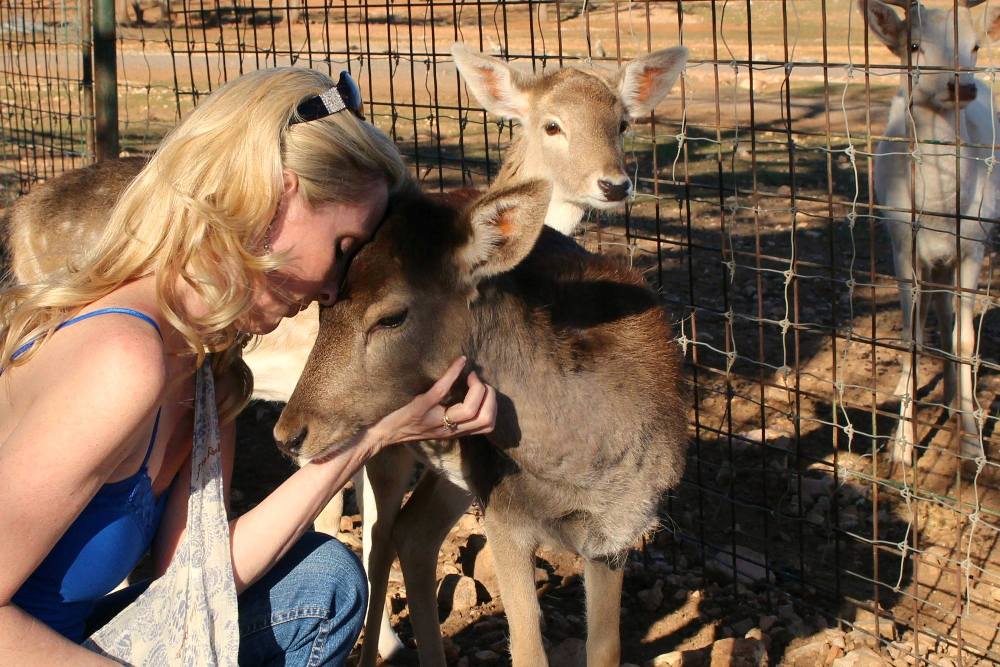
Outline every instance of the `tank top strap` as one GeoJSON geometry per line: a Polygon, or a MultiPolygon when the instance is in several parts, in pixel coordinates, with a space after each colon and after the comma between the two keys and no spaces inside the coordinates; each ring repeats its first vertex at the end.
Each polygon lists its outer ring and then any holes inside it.
{"type": "MultiPolygon", "coordinates": [[[[100,315],[111,314],[123,314],[138,318],[150,324],[156,331],[162,341],[162,333],[156,321],[151,317],[145,313],[130,308],[118,307],[107,307],[98,309],[69,319],[59,324],[55,329],[55,332],[63,328],[71,325],[100,315]]],[[[14,361],[34,345],[35,340],[31,340],[19,347],[11,357],[14,361]]]]}
{"type": "Polygon", "coordinates": [[[140,467],[140,470],[145,469],[156,442],[158,429],[162,408],[161,406],[157,411],[155,418],[149,443],[144,458],[140,467]]]}

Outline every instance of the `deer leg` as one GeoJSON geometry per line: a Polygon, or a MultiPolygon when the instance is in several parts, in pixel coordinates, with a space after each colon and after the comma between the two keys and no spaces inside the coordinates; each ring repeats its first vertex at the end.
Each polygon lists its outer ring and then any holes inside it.
{"type": "Polygon", "coordinates": [[[585,564],[585,582],[587,617],[587,667],[619,667],[621,654],[619,621],[620,617],[623,568],[612,568],[602,561],[588,560],[585,564]]]}
{"type": "Polygon", "coordinates": [[[959,410],[958,417],[961,433],[960,452],[963,457],[974,458],[984,455],[980,431],[975,414],[975,395],[973,381],[973,362],[972,358],[976,351],[974,322],[975,296],[969,291],[977,289],[982,262],[982,252],[970,253],[962,258],[959,270],[959,282],[964,291],[959,295],[957,315],[954,319],[953,342],[953,350],[960,359],[958,363],[958,393],[956,403],[959,410]]]}
{"type": "Polygon", "coordinates": [[[355,488],[359,498],[367,495],[367,503],[362,499],[363,533],[363,554],[370,587],[369,604],[366,617],[365,634],[359,666],[374,667],[379,654],[388,659],[395,652],[404,648],[391,626],[386,605],[386,599],[389,571],[395,556],[392,540],[393,525],[399,513],[402,499],[408,487],[415,464],[412,454],[405,447],[388,447],[367,462],[363,475],[355,478],[355,488]],[[366,483],[359,484],[359,477],[367,477],[366,483]]]}
{"type": "Polygon", "coordinates": [[[499,510],[488,509],[485,515],[485,523],[488,547],[492,550],[501,597],[509,624],[512,667],[545,667],[548,663],[543,644],[541,629],[541,612],[536,593],[534,575],[534,555],[537,545],[533,535],[523,527],[523,523],[506,516],[499,510]]]}
{"type": "Polygon", "coordinates": [[[468,492],[436,473],[428,472],[420,481],[400,513],[393,531],[393,540],[398,552],[406,589],[408,605],[421,665],[427,667],[446,664],[438,618],[437,595],[437,560],[441,545],[451,528],[468,507],[472,499],[468,492]]]}
{"type": "MultiPolygon", "coordinates": [[[[892,459],[897,462],[908,462],[912,460],[915,437],[915,401],[916,385],[914,381],[912,364],[913,354],[909,349],[915,332],[918,351],[923,341],[923,326],[926,307],[918,307],[922,305],[926,306],[923,292],[914,303],[912,285],[917,283],[917,274],[897,265],[897,277],[904,277],[903,271],[908,271],[912,283],[899,282],[899,290],[901,309],[901,341],[906,349],[903,353],[900,378],[893,393],[900,400],[900,417],[892,448],[892,459]],[[914,305],[918,305],[916,316],[917,326],[913,332],[914,305]]],[[[910,266],[908,260],[904,266],[910,266]]]]}
{"type": "Polygon", "coordinates": [[[317,517],[314,522],[314,529],[332,536],[336,536],[340,530],[340,523],[343,515],[344,495],[343,489],[336,494],[324,508],[317,517]]]}
{"type": "MultiPolygon", "coordinates": [[[[953,346],[954,308],[953,296],[949,293],[935,293],[932,302],[937,322],[937,329],[942,350],[947,354],[955,354],[954,344],[953,346]]],[[[956,396],[956,364],[950,360],[945,360],[943,373],[944,379],[944,403],[949,411],[953,411],[954,407],[953,402],[956,396]]],[[[948,268],[937,268],[932,271],[932,280],[938,284],[951,286],[955,284],[955,272],[948,268]]]]}

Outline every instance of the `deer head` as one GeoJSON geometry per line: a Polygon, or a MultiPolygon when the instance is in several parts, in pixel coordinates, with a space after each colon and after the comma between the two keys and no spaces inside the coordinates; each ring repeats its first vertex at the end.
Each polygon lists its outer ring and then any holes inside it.
{"type": "Polygon", "coordinates": [[[686,65],[688,52],[684,46],[654,52],[625,64],[613,78],[608,79],[590,71],[568,68],[540,76],[524,74],[500,60],[471,50],[457,43],[452,49],[457,68],[472,95],[490,113],[519,122],[522,126],[523,159],[519,166],[525,177],[546,179],[553,184],[553,201],[561,200],[586,208],[613,208],[622,204],[632,193],[633,185],[624,168],[623,135],[632,120],[648,115],[665,97],[686,65]]]}
{"type": "Polygon", "coordinates": [[[933,69],[954,70],[956,62],[960,69],[975,68],[980,46],[1000,36],[1000,7],[994,7],[986,14],[982,23],[977,24],[969,9],[986,0],[971,0],[959,3],[958,11],[928,8],[916,1],[902,0],[857,0],[860,10],[866,14],[869,28],[900,60],[906,71],[902,76],[908,76],[914,105],[935,109],[964,107],[977,97],[977,89],[973,72],[963,71],[956,78],[955,73],[933,69]],[[902,19],[891,6],[901,7],[903,11],[902,19]],[[920,68],[933,68],[929,72],[920,68]]]}
{"type": "Polygon", "coordinates": [[[281,450],[301,461],[322,457],[347,444],[356,433],[428,389],[465,346],[472,324],[471,305],[480,282],[511,270],[530,253],[541,231],[551,193],[548,183],[538,180],[492,191],[460,213],[416,192],[400,197],[373,238],[354,258],[335,305],[321,309],[319,334],[302,375],[273,432],[281,450]]]}

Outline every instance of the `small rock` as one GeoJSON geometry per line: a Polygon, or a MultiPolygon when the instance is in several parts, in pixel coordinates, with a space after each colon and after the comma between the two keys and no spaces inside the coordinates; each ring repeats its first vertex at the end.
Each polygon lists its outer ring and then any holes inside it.
{"type": "Polygon", "coordinates": [[[897,639],[896,627],[890,619],[877,617],[872,612],[862,609],[858,609],[853,625],[855,629],[849,634],[853,636],[856,645],[875,646],[878,642],[878,637],[891,642],[897,639]]]}
{"type": "Polygon", "coordinates": [[[657,656],[650,662],[650,667],[681,667],[684,663],[684,652],[680,651],[674,651],[657,656]]]}
{"type": "Polygon", "coordinates": [[[839,517],[838,515],[840,529],[849,530],[853,530],[857,528],[859,524],[859,517],[857,508],[853,506],[849,506],[840,510],[839,517]]]}
{"type": "Polygon", "coordinates": [[[478,597],[475,580],[470,577],[453,574],[448,574],[441,581],[438,591],[438,603],[441,608],[449,610],[447,615],[466,613],[478,604],[478,597]]]}
{"type": "Polygon", "coordinates": [[[475,653],[474,656],[478,663],[488,664],[496,662],[499,658],[498,654],[491,650],[480,650],[475,653]]]}
{"type": "Polygon", "coordinates": [[[455,528],[453,530],[472,533],[481,532],[481,528],[478,516],[474,513],[470,512],[463,515],[456,524],[455,528]]]}
{"type": "Polygon", "coordinates": [[[548,571],[540,567],[536,567],[534,571],[534,580],[537,586],[549,582],[549,575],[548,571]]]}
{"type": "Polygon", "coordinates": [[[832,476],[825,476],[820,478],[802,477],[797,480],[794,478],[790,480],[790,490],[794,492],[800,492],[804,505],[812,505],[821,497],[832,495],[834,487],[834,480],[832,476]],[[801,491],[797,488],[801,484],[801,491]]]}
{"type": "Polygon", "coordinates": [[[550,667],[580,667],[586,664],[586,641],[579,638],[567,638],[549,652],[549,661],[550,667]]]}
{"type": "Polygon", "coordinates": [[[791,187],[786,184],[780,186],[777,190],[777,194],[780,196],[789,197],[791,194],[791,187]]]}
{"type": "Polygon", "coordinates": [[[754,627],[749,630],[745,633],[744,638],[749,639],[754,639],[764,641],[764,636],[762,630],[758,627],[754,627]]]}
{"type": "Polygon", "coordinates": [[[766,579],[772,582],[773,576],[763,565],[765,561],[763,554],[742,545],[736,545],[735,573],[734,573],[732,552],[720,551],[716,553],[707,561],[706,566],[711,570],[731,580],[735,574],[737,581],[745,583],[754,583],[766,579]]]}
{"type": "Polygon", "coordinates": [[[339,527],[340,532],[351,532],[354,528],[354,518],[351,516],[341,516],[340,520],[339,527]]]}
{"type": "Polygon", "coordinates": [[[957,562],[949,562],[952,557],[948,548],[934,545],[926,548],[920,556],[916,569],[917,581],[921,584],[936,590],[953,590],[958,588],[960,576],[959,566],[957,562]]]}
{"type": "Polygon", "coordinates": [[[744,636],[754,627],[754,623],[749,617],[736,621],[731,624],[732,631],[734,636],[744,636]]]}
{"type": "Polygon", "coordinates": [[[825,664],[824,660],[827,656],[829,649],[829,645],[824,641],[810,641],[785,652],[782,664],[788,667],[812,667],[825,664]]]}
{"type": "Polygon", "coordinates": [[[711,667],[766,667],[768,663],[766,647],[762,641],[751,639],[742,639],[735,638],[716,641],[712,646],[711,653],[711,667]]]}
{"type": "Polygon", "coordinates": [[[882,667],[885,663],[883,659],[874,651],[868,647],[860,647],[833,661],[830,667],[882,667]]]}
{"type": "Polygon", "coordinates": [[[656,611],[662,605],[663,599],[663,585],[664,583],[662,579],[657,579],[653,586],[646,590],[640,591],[637,596],[644,609],[650,612],[656,611]]]}

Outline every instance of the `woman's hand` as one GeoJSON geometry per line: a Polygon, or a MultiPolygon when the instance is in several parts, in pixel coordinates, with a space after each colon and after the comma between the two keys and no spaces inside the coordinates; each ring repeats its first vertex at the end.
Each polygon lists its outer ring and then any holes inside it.
{"type": "Polygon", "coordinates": [[[495,390],[482,382],[473,371],[467,378],[468,390],[463,402],[449,406],[440,405],[465,366],[466,358],[460,356],[427,392],[416,397],[410,403],[380,420],[373,428],[380,436],[379,440],[384,444],[398,443],[434,439],[444,439],[492,432],[495,424],[497,409],[495,390]]]}

